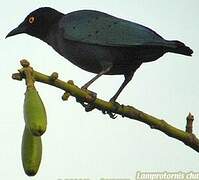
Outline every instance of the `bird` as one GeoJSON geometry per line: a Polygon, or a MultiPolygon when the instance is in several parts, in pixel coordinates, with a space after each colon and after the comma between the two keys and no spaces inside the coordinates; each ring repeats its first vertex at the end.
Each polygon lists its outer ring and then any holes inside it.
{"type": "Polygon", "coordinates": [[[124,80],[120,87],[110,100],[110,102],[115,102],[122,91],[131,80],[136,70],[144,63],[155,61],[168,52],[175,53],[187,56],[192,56],[193,50],[178,40],[166,40],[153,30],[140,24],[119,18],[100,11],[92,10],[79,10],[64,14],[50,7],[40,7],[29,14],[20,25],[7,34],[6,38],[12,36],[19,34],[24,33],[37,38],[43,41],[52,47],[55,51],[75,65],[86,71],[96,74],[92,79],[82,86],[82,89],[86,90],[93,82],[103,75],[124,75],[124,80]]]}

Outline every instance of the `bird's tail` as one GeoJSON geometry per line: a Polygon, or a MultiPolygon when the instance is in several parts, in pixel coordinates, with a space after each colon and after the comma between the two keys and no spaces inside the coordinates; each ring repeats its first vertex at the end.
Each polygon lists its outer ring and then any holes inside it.
{"type": "Polygon", "coordinates": [[[172,41],[168,41],[168,45],[167,48],[169,49],[166,49],[170,52],[176,53],[188,56],[192,56],[193,50],[187,46],[183,43],[179,41],[174,40],[172,41]]]}

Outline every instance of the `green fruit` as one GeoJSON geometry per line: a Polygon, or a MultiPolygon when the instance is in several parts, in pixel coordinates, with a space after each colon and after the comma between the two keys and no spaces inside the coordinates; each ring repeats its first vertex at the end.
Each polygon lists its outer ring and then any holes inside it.
{"type": "Polygon", "coordinates": [[[47,118],[45,108],[43,103],[35,87],[28,87],[26,90],[24,104],[24,118],[26,123],[33,135],[37,136],[41,136],[46,130],[47,124],[47,118]]]}
{"type": "Polygon", "coordinates": [[[37,172],[39,168],[41,160],[42,154],[42,144],[41,137],[39,136],[33,136],[28,127],[26,125],[23,134],[22,140],[21,153],[23,166],[25,173],[29,176],[34,176],[37,172]]]}

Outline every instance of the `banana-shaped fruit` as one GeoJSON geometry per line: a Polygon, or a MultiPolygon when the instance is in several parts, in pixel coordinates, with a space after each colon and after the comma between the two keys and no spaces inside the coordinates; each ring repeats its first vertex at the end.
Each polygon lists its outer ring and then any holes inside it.
{"type": "Polygon", "coordinates": [[[41,160],[42,154],[42,144],[41,137],[39,136],[35,136],[31,133],[29,128],[26,125],[23,134],[22,140],[21,153],[23,166],[25,173],[29,176],[34,176],[37,172],[39,168],[41,160]]]}
{"type": "Polygon", "coordinates": [[[47,124],[47,118],[45,108],[43,103],[35,87],[27,87],[25,94],[24,107],[24,117],[26,124],[29,128],[33,135],[37,136],[41,136],[46,130],[47,124]]]}

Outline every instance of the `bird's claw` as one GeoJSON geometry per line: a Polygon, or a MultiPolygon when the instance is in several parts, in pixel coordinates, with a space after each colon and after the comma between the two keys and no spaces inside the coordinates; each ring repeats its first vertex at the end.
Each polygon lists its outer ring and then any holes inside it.
{"type": "Polygon", "coordinates": [[[91,103],[87,103],[82,100],[78,99],[75,100],[80,103],[85,109],[86,112],[92,111],[95,107],[95,105],[91,103]]]}
{"type": "Polygon", "coordinates": [[[86,92],[87,94],[88,92],[88,95],[92,97],[93,99],[94,97],[94,101],[96,99],[97,95],[98,94],[94,92],[87,89],[86,87],[82,86],[81,89],[82,90],[86,92]]]}
{"type": "Polygon", "coordinates": [[[93,104],[95,101],[97,97],[97,94],[96,93],[89,90],[83,86],[81,89],[87,92],[88,94],[85,98],[85,100],[78,100],[78,102],[80,102],[85,109],[86,112],[92,111],[95,107],[95,105],[93,104]],[[85,101],[86,99],[86,103],[85,101]]]}
{"type": "MultiPolygon", "coordinates": [[[[114,113],[109,110],[102,110],[103,115],[104,114],[108,114],[110,117],[110,118],[114,119],[118,117],[117,116],[116,113],[114,113]]],[[[109,102],[112,103],[113,107],[113,111],[117,111],[119,103],[118,103],[111,99],[109,102]]]]}
{"type": "Polygon", "coordinates": [[[115,119],[117,118],[117,115],[116,114],[111,112],[112,111],[102,110],[103,115],[104,114],[108,114],[110,118],[115,119]]]}
{"type": "Polygon", "coordinates": [[[85,107],[85,111],[87,112],[92,111],[95,107],[95,105],[93,104],[87,104],[83,107],[85,107]]]}

